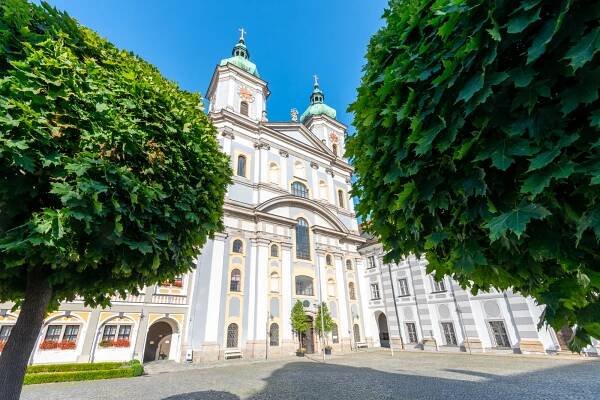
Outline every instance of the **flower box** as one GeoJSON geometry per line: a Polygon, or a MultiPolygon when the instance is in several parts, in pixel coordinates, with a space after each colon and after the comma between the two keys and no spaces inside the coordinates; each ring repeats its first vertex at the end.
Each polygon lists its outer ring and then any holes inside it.
{"type": "Polygon", "coordinates": [[[45,340],[40,343],[39,349],[42,350],[71,350],[75,349],[77,345],[75,341],[61,341],[61,342],[49,340],[45,340]]]}
{"type": "Polygon", "coordinates": [[[76,342],[74,341],[63,341],[58,343],[58,348],[62,350],[72,350],[76,348],[76,342]]]}
{"type": "Polygon", "coordinates": [[[128,339],[119,339],[115,340],[105,340],[100,342],[99,345],[100,347],[107,348],[114,347],[119,348],[123,348],[130,347],[130,340],[128,339]]]}
{"type": "Polygon", "coordinates": [[[39,348],[41,349],[39,350],[50,350],[57,349],[58,347],[58,343],[57,341],[47,340],[43,340],[40,344],[39,348]]]}

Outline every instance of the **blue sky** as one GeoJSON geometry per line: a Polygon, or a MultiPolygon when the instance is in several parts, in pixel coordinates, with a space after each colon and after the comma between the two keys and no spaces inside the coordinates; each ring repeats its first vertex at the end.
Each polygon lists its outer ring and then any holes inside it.
{"type": "Polygon", "coordinates": [[[252,61],[256,63],[262,78],[268,82],[271,93],[268,103],[269,120],[288,120],[290,108],[295,107],[302,113],[307,106],[312,88],[312,74],[318,74],[326,97],[324,102],[337,109],[339,120],[350,126],[351,116],[346,111],[347,106],[353,101],[360,78],[368,41],[382,24],[381,16],[388,0],[311,0],[301,1],[279,0],[214,1],[188,0],[50,0],[49,3],[63,10],[121,48],[131,50],[159,68],[166,77],[179,83],[182,88],[204,94],[216,65],[223,58],[228,57],[239,36],[238,28],[244,27],[248,33],[246,38],[252,61]]]}

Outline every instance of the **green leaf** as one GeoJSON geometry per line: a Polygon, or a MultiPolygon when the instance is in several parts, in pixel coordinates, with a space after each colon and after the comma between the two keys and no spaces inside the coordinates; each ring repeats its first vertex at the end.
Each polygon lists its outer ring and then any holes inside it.
{"type": "Polygon", "coordinates": [[[530,193],[535,197],[545,189],[550,183],[552,179],[566,179],[574,172],[575,168],[574,163],[570,162],[569,163],[557,165],[544,170],[536,171],[525,180],[521,188],[521,193],[530,193]]]}
{"type": "Polygon", "coordinates": [[[520,206],[513,210],[502,214],[494,218],[492,218],[486,226],[490,231],[489,236],[492,241],[495,241],[506,234],[508,231],[515,233],[518,238],[524,233],[527,225],[532,219],[543,219],[551,214],[547,209],[539,205],[522,203],[520,206]]]}
{"type": "Polygon", "coordinates": [[[450,236],[445,232],[435,232],[425,237],[427,238],[426,239],[425,246],[424,244],[425,249],[432,249],[438,247],[438,245],[448,238],[450,236]]]}
{"type": "Polygon", "coordinates": [[[477,74],[469,79],[465,85],[460,92],[456,101],[456,103],[460,102],[461,100],[467,102],[475,93],[483,88],[484,78],[484,74],[477,74]]]}
{"type": "Polygon", "coordinates": [[[514,18],[510,19],[507,25],[507,32],[511,34],[519,33],[521,32],[534,22],[540,19],[540,8],[530,11],[522,12],[514,18]]]}
{"type": "Polygon", "coordinates": [[[532,81],[534,77],[535,71],[531,68],[526,67],[522,68],[518,68],[511,71],[509,73],[513,80],[515,87],[519,88],[528,86],[532,81]]]}
{"type": "Polygon", "coordinates": [[[97,103],[96,106],[96,111],[99,112],[103,112],[109,109],[109,106],[107,104],[103,103],[97,103]]]}
{"type": "Polygon", "coordinates": [[[552,149],[547,151],[540,153],[530,160],[530,165],[528,171],[529,172],[539,169],[547,165],[551,162],[561,153],[561,149],[552,149]]]}
{"type": "Polygon", "coordinates": [[[595,209],[584,213],[581,217],[577,225],[577,231],[576,233],[577,243],[578,245],[585,231],[591,228],[595,235],[597,242],[600,242],[600,207],[595,209]]]}
{"type": "Polygon", "coordinates": [[[574,70],[577,70],[590,61],[591,61],[596,52],[600,50],[600,27],[596,27],[592,31],[582,38],[573,46],[569,50],[565,56],[565,59],[571,60],[569,63],[574,70]]]}

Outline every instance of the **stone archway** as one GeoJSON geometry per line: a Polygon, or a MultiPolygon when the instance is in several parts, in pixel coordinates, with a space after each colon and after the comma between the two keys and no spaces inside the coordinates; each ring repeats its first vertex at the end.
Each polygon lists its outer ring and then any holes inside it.
{"type": "Polygon", "coordinates": [[[381,347],[389,348],[390,346],[389,329],[388,331],[387,317],[384,313],[380,313],[377,319],[379,334],[379,339],[381,347]]]}
{"type": "Polygon", "coordinates": [[[172,349],[172,337],[174,332],[171,324],[165,321],[157,321],[151,325],[148,331],[144,352],[144,356],[143,361],[146,362],[158,360],[164,360],[169,359],[170,353],[176,349],[172,349]]]}

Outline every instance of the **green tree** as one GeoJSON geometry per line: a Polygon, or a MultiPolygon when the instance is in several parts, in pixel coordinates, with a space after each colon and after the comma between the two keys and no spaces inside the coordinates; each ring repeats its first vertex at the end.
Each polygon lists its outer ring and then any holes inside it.
{"type": "Polygon", "coordinates": [[[326,303],[322,302],[318,307],[317,312],[315,319],[315,328],[318,334],[321,335],[327,342],[327,336],[326,334],[332,331],[334,323],[329,311],[326,303]]]}
{"type": "Polygon", "coordinates": [[[208,237],[222,228],[222,206],[230,175],[229,159],[220,151],[214,128],[202,110],[201,96],[180,90],[176,84],[167,80],[152,66],[133,54],[118,49],[68,16],[43,3],[39,6],[20,0],[3,0],[0,9],[0,301],[14,301],[21,311],[0,358],[0,385],[4,399],[18,399],[28,359],[47,311],[80,295],[89,306],[108,306],[111,296],[137,292],[138,287],[165,281],[190,270],[194,258],[208,237]]]}
{"type": "Polygon", "coordinates": [[[353,190],[359,201],[358,214],[369,221],[369,230],[379,236],[392,261],[412,253],[425,256],[437,276],[449,275],[473,291],[512,288],[546,306],[543,318],[555,328],[578,325],[569,346],[577,351],[590,342],[590,334],[600,338],[600,103],[597,96],[600,85],[600,2],[594,1],[391,0],[384,16],[388,24],[371,38],[364,74],[356,101],[349,107],[355,114],[356,133],[347,143],[348,155],[352,157],[358,176],[353,190]]]}
{"type": "Polygon", "coordinates": [[[298,335],[300,348],[303,348],[302,335],[304,333],[308,330],[310,326],[305,313],[304,308],[301,301],[297,300],[292,309],[290,318],[291,322],[291,326],[294,332],[298,335]]]}

